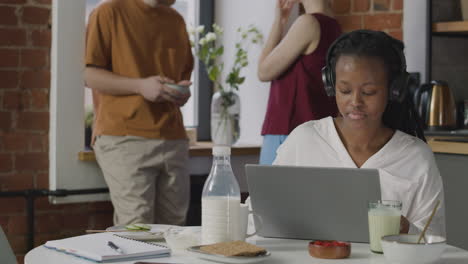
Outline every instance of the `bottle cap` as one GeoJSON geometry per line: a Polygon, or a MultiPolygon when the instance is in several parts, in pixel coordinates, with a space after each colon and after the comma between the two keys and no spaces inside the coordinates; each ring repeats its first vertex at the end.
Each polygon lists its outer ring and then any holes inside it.
{"type": "Polygon", "coordinates": [[[231,147],[229,146],[223,146],[217,145],[219,146],[213,146],[212,152],[213,156],[223,156],[230,155],[231,153],[231,147]]]}

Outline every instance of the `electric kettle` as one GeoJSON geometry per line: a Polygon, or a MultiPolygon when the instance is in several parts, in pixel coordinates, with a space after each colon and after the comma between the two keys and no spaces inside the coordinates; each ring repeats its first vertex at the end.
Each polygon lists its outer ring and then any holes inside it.
{"type": "Polygon", "coordinates": [[[418,89],[416,91],[413,97],[416,108],[416,110],[426,126],[427,129],[432,131],[443,130],[451,130],[456,128],[456,107],[453,95],[446,81],[435,80],[428,84],[424,84],[418,89]]]}

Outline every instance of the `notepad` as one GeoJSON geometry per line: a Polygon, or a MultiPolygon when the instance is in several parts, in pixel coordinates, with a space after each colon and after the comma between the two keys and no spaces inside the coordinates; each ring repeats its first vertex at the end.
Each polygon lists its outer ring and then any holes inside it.
{"type": "Polygon", "coordinates": [[[48,241],[44,246],[48,248],[53,249],[97,262],[107,262],[117,260],[143,258],[167,257],[170,253],[170,249],[161,245],[152,244],[145,242],[129,239],[110,233],[99,233],[80,236],[57,240],[48,241]],[[110,240],[122,250],[123,254],[119,253],[107,245],[110,240]]]}

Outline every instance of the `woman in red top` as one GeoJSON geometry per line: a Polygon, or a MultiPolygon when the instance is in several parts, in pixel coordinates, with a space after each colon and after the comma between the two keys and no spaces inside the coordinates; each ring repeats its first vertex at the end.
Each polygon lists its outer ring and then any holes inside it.
{"type": "Polygon", "coordinates": [[[341,33],[341,29],[337,21],[333,18],[327,0],[277,0],[276,14],[269,37],[260,57],[258,69],[258,76],[261,81],[271,81],[270,95],[262,131],[264,139],[260,157],[260,164],[271,164],[276,156],[276,149],[286,138],[289,133],[297,126],[307,121],[318,119],[331,115],[336,115],[337,111],[335,99],[326,95],[321,77],[321,70],[325,65],[325,59],[328,48],[341,33]],[[287,33],[283,36],[293,5],[300,2],[303,6],[306,13],[297,18],[287,33]]]}

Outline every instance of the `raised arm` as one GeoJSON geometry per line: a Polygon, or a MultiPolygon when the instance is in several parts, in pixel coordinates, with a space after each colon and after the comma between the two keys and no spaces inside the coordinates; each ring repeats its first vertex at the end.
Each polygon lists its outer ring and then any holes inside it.
{"type": "Polygon", "coordinates": [[[261,81],[270,81],[279,77],[300,55],[305,53],[309,47],[314,41],[318,41],[320,37],[320,27],[318,22],[313,16],[305,14],[299,17],[294,23],[283,39],[281,40],[282,29],[284,26],[280,17],[276,17],[271,30],[269,37],[260,57],[258,69],[258,76],[261,81]]]}
{"type": "Polygon", "coordinates": [[[292,6],[292,2],[285,0],[277,0],[275,11],[275,17],[266,43],[263,49],[259,59],[258,68],[258,76],[261,81],[265,81],[263,74],[264,68],[262,65],[265,59],[272,51],[278,44],[280,42],[286,28],[289,17],[291,13],[292,6]]]}

